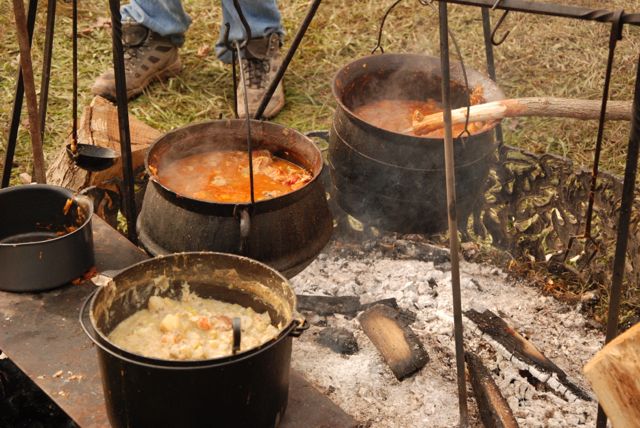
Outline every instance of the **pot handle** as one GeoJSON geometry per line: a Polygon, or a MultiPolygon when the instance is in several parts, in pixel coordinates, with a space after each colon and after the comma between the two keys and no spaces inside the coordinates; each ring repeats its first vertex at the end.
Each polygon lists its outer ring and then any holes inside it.
{"type": "Polygon", "coordinates": [[[79,314],[79,321],[82,329],[85,333],[91,340],[95,342],[94,335],[90,332],[93,331],[93,327],[89,327],[85,324],[86,322],[85,317],[87,317],[86,313],[87,311],[87,307],[89,303],[95,294],[99,289],[95,289],[85,298],[81,306],[79,314]]]}
{"type": "Polygon", "coordinates": [[[319,148],[321,152],[328,150],[329,138],[329,130],[313,130],[305,133],[304,135],[310,139],[319,148]],[[313,138],[317,138],[324,141],[322,142],[316,142],[313,138]]]}
{"type": "Polygon", "coordinates": [[[238,317],[234,317],[232,320],[233,337],[232,350],[232,355],[234,355],[240,351],[241,337],[241,319],[238,317]]]}
{"type": "Polygon", "coordinates": [[[295,324],[294,328],[290,331],[289,335],[293,337],[299,337],[305,330],[309,329],[310,325],[306,319],[300,314],[296,311],[294,314],[292,322],[295,324]]]}

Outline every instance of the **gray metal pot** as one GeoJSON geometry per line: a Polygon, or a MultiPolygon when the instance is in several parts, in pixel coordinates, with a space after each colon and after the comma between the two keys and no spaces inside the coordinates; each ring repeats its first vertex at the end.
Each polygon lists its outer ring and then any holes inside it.
{"type": "Polygon", "coordinates": [[[33,184],[0,189],[0,290],[21,292],[46,290],[60,286],[80,276],[94,265],[94,259],[91,220],[93,211],[92,201],[88,197],[76,195],[68,189],[51,185],[33,184]],[[68,199],[73,199],[73,204],[65,215],[64,208],[68,199]],[[72,226],[75,230],[68,232],[72,226]]]}

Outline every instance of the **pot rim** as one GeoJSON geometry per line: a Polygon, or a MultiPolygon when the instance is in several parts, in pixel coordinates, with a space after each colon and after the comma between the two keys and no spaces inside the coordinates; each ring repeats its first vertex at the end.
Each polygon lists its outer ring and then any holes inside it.
{"type": "MultiPolygon", "coordinates": [[[[160,136],[151,144],[146,152],[144,161],[146,173],[148,174],[149,180],[171,195],[176,198],[192,201],[205,206],[220,206],[230,208],[266,207],[271,203],[277,203],[293,195],[306,188],[318,179],[322,173],[324,167],[324,162],[321,162],[317,174],[313,173],[312,179],[299,188],[288,193],[271,198],[259,200],[253,202],[216,202],[183,195],[178,193],[161,182],[156,175],[151,172],[149,168],[149,159],[156,145],[168,135],[190,127],[224,122],[234,124],[236,123],[243,124],[247,123],[245,119],[221,119],[219,120],[207,120],[198,122],[194,122],[171,130],[160,136]]],[[[277,129],[287,130],[296,134],[308,142],[312,149],[316,151],[320,159],[322,159],[322,153],[312,139],[301,132],[296,130],[270,121],[266,121],[251,119],[252,124],[267,124],[277,129]]]]}
{"type": "MultiPolygon", "coordinates": [[[[343,103],[342,98],[337,87],[336,83],[340,74],[345,73],[345,68],[355,66],[360,63],[371,59],[385,56],[401,57],[418,59],[430,58],[440,62],[439,58],[431,55],[427,55],[412,53],[384,53],[380,54],[372,54],[361,57],[344,65],[338,69],[334,75],[331,86],[333,95],[336,102],[349,118],[364,128],[369,128],[391,139],[394,139],[394,143],[419,143],[423,144],[427,143],[437,143],[441,144],[444,138],[440,138],[421,136],[415,136],[393,131],[378,127],[362,119],[343,103]]],[[[499,119],[486,125],[481,132],[472,133],[471,136],[478,136],[493,131],[501,122],[499,119]]],[[[504,93],[498,85],[488,77],[470,67],[465,66],[468,75],[470,71],[477,73],[486,78],[486,80],[494,84],[501,98],[504,99],[504,93]]],[[[461,63],[457,61],[451,61],[450,67],[461,63]]],[[[453,136],[453,141],[460,140],[462,137],[453,136]]]]}
{"type": "MultiPolygon", "coordinates": [[[[304,319],[297,311],[297,297],[293,291],[292,296],[292,312],[290,322],[273,338],[261,345],[236,354],[210,359],[186,360],[171,360],[149,357],[126,350],[114,344],[97,326],[93,314],[96,300],[98,295],[105,287],[99,287],[86,298],[81,307],[79,317],[80,324],[86,335],[99,347],[113,356],[128,362],[152,368],[165,369],[186,369],[218,367],[244,360],[267,350],[287,337],[294,335],[294,330],[304,324],[304,319]],[[85,317],[90,318],[87,326],[85,317]],[[89,308],[88,316],[86,313],[89,308]]],[[[254,259],[238,255],[218,252],[204,252],[191,252],[173,253],[144,260],[131,265],[118,272],[113,278],[114,282],[120,274],[121,275],[138,266],[154,262],[159,259],[172,258],[179,256],[199,255],[208,254],[246,260],[259,265],[275,274],[281,280],[288,284],[288,280],[279,272],[265,264],[254,259]]]]}
{"type": "Polygon", "coordinates": [[[4,243],[0,242],[0,248],[9,248],[26,247],[38,245],[51,245],[56,242],[66,239],[76,234],[82,233],[83,229],[91,222],[94,210],[92,199],[84,195],[74,193],[69,189],[60,186],[47,184],[27,184],[0,189],[0,195],[20,191],[35,189],[47,190],[51,191],[56,190],[78,203],[85,211],[86,217],[85,221],[73,231],[57,237],[43,240],[33,241],[18,243],[4,243]]]}

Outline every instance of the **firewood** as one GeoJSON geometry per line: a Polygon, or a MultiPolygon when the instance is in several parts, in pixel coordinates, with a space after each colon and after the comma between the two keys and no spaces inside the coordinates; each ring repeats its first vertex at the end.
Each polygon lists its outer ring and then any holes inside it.
{"type": "MultiPolygon", "coordinates": [[[[118,153],[120,152],[120,144],[117,113],[117,108],[110,102],[100,97],[95,97],[89,106],[84,108],[78,127],[78,142],[84,144],[92,144],[113,149],[118,153]]],[[[120,159],[109,169],[98,172],[89,172],[78,168],[68,156],[64,147],[71,142],[69,137],[59,150],[47,172],[47,179],[49,183],[69,188],[78,191],[90,186],[97,185],[122,177],[122,165],[120,159]]],[[[129,116],[133,170],[141,169],[144,164],[144,157],[150,144],[162,135],[162,133],[137,119],[129,114],[129,116]]]]}
{"type": "Polygon", "coordinates": [[[359,298],[356,296],[333,296],[311,295],[297,295],[297,307],[299,311],[308,311],[313,312],[319,315],[331,315],[336,313],[354,316],[361,310],[361,304],[359,298]]]}
{"type": "Polygon", "coordinates": [[[359,321],[365,333],[376,347],[398,380],[402,380],[419,370],[428,362],[429,358],[422,344],[413,331],[403,320],[397,310],[385,305],[379,304],[371,307],[360,315],[359,321]]]}
{"type": "Polygon", "coordinates": [[[359,349],[356,338],[352,332],[344,328],[327,327],[319,332],[317,338],[317,342],[331,349],[335,352],[345,355],[352,355],[358,352],[359,349]]]}
{"type": "Polygon", "coordinates": [[[480,358],[470,353],[465,353],[465,359],[474,394],[479,411],[481,419],[485,428],[517,428],[518,424],[506,400],[502,395],[496,383],[490,373],[484,365],[480,358]]]}
{"type": "Polygon", "coordinates": [[[498,351],[503,350],[506,358],[514,362],[514,359],[520,361],[519,367],[530,372],[532,376],[545,383],[554,390],[564,396],[576,396],[587,401],[591,400],[589,394],[568,379],[567,374],[539,351],[535,345],[518,333],[501,318],[489,310],[480,313],[472,309],[464,312],[465,316],[475,324],[487,338],[495,342],[494,344],[498,351]]]}
{"type": "Polygon", "coordinates": [[[591,384],[602,407],[609,418],[614,428],[625,428],[640,427],[640,322],[633,327],[612,340],[591,359],[584,367],[584,374],[591,384]]]}
{"type": "Polygon", "coordinates": [[[337,314],[341,314],[350,318],[354,317],[359,313],[375,305],[380,304],[385,305],[397,310],[402,320],[409,325],[415,322],[417,316],[415,312],[399,307],[396,298],[391,298],[381,299],[373,302],[362,304],[357,296],[333,296],[311,295],[297,295],[297,308],[301,311],[312,312],[318,315],[325,316],[337,314]]]}

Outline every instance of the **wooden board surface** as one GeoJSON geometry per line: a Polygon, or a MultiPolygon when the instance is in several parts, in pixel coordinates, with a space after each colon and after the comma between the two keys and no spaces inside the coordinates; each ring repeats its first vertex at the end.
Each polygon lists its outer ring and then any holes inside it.
{"type": "MultiPolygon", "coordinates": [[[[91,283],[86,282],[79,285],[68,285],[48,292],[36,293],[14,293],[0,292],[0,349],[72,418],[83,428],[108,427],[101,382],[94,346],[81,329],[78,319],[79,310],[82,303],[95,288],[91,283]]],[[[312,428],[345,427],[355,427],[357,422],[306,381],[302,375],[292,370],[290,390],[290,403],[280,428],[307,427],[312,428]]],[[[94,216],[93,226],[96,264],[99,271],[120,269],[149,257],[111,228],[100,217],[94,216]]]]}

